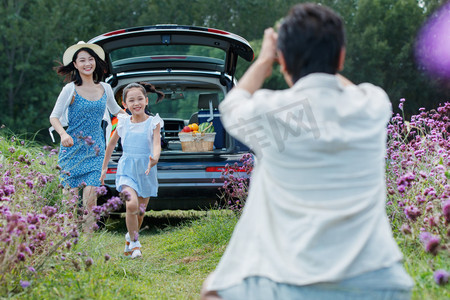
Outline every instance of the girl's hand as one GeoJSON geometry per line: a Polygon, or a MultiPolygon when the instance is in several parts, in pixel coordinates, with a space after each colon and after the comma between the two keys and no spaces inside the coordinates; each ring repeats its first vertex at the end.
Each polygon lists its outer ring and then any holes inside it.
{"type": "Polygon", "coordinates": [[[102,169],[100,180],[101,181],[101,185],[104,185],[104,178],[105,180],[107,170],[106,169],[102,169]]]}
{"type": "Polygon", "coordinates": [[[67,147],[72,147],[74,144],[72,137],[68,134],[67,133],[63,133],[61,136],[61,142],[62,146],[67,147]]]}
{"type": "Polygon", "coordinates": [[[149,158],[149,162],[147,170],[145,172],[146,175],[148,175],[150,171],[151,168],[155,166],[158,162],[158,160],[154,159],[150,154],[149,158]]]}

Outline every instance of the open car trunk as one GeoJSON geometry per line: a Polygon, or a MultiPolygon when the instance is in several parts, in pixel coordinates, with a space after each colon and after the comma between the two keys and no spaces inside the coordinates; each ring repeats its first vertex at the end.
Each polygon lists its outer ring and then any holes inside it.
{"type": "MultiPolygon", "coordinates": [[[[156,76],[153,73],[150,80],[145,80],[145,75],[141,77],[139,81],[146,81],[154,85],[157,90],[164,92],[165,96],[163,101],[156,103],[156,94],[148,94],[149,98],[149,112],[154,115],[158,114],[164,121],[164,126],[161,131],[161,144],[162,148],[161,159],[178,156],[194,155],[197,156],[215,156],[225,154],[229,154],[249,150],[229,136],[222,125],[220,112],[218,109],[219,103],[224,99],[226,91],[226,86],[222,85],[219,78],[210,77],[199,80],[198,76],[192,78],[185,76],[164,75],[156,76]],[[214,128],[215,137],[212,151],[199,152],[191,151],[187,152],[183,151],[179,135],[183,128],[189,124],[195,123],[200,124],[205,122],[212,123],[214,128]]],[[[120,79],[118,84],[115,88],[116,101],[121,105],[122,100],[121,98],[123,89],[129,82],[125,79],[120,79]]],[[[121,152],[120,142],[116,148],[116,152],[121,152]]],[[[136,82],[136,78],[133,78],[132,82],[136,82]]]]}

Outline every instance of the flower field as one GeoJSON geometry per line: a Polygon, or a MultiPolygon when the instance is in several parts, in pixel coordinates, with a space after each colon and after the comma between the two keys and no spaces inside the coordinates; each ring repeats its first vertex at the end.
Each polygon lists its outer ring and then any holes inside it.
{"type": "MultiPolygon", "coordinates": [[[[38,282],[52,269],[61,268],[66,272],[83,273],[95,268],[96,259],[90,251],[80,247],[80,240],[86,239],[86,234],[82,232],[84,221],[88,213],[81,208],[78,195],[63,192],[59,176],[60,169],[57,163],[57,149],[24,140],[2,127],[0,131],[0,297],[7,295],[12,297],[34,289],[38,282]]],[[[405,267],[416,283],[414,298],[421,299],[431,294],[449,298],[450,246],[450,102],[428,111],[422,109],[407,122],[402,115],[394,115],[387,129],[388,134],[386,164],[387,210],[395,237],[405,256],[405,267]]],[[[239,211],[245,203],[248,182],[235,174],[232,165],[224,174],[226,181],[222,194],[232,210],[239,211]]],[[[97,219],[122,205],[121,199],[112,196],[105,204],[94,209],[93,214],[97,219]]],[[[243,156],[244,165],[240,171],[250,172],[252,165],[251,156],[243,156]]],[[[113,253],[103,253],[103,263],[107,264],[113,253]]],[[[92,238],[98,237],[100,233],[93,233],[92,238]]],[[[105,192],[101,189],[97,189],[99,195],[105,192]]],[[[227,222],[228,226],[233,226],[234,222],[227,222]]],[[[205,278],[210,270],[205,270],[205,278]]]]}

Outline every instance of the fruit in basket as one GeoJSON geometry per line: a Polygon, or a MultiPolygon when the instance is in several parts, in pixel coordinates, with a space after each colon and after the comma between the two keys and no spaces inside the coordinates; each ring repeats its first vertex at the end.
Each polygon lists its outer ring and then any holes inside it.
{"type": "Polygon", "coordinates": [[[182,130],[182,132],[191,132],[192,131],[190,127],[189,126],[185,126],[182,130]]]}
{"type": "Polygon", "coordinates": [[[199,125],[196,123],[192,123],[188,125],[190,127],[192,131],[198,131],[199,129],[199,125]]]}
{"type": "Polygon", "coordinates": [[[204,122],[199,125],[198,131],[202,133],[213,133],[214,131],[214,127],[212,122],[204,122]]]}

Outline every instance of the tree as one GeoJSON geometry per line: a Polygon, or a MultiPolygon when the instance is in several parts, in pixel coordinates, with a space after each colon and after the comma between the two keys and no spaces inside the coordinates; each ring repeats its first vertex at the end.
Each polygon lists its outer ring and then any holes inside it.
{"type": "Polygon", "coordinates": [[[359,0],[352,18],[347,26],[348,37],[347,52],[347,60],[344,74],[356,82],[371,82],[384,88],[390,97],[395,109],[397,108],[400,98],[406,98],[409,104],[405,106],[407,114],[416,113],[420,107],[424,106],[428,108],[436,107],[444,93],[436,88],[418,69],[414,59],[414,46],[415,38],[420,27],[429,12],[430,7],[435,7],[437,1],[427,1],[426,5],[420,6],[416,0],[401,0],[397,1],[387,0],[359,0]]]}

